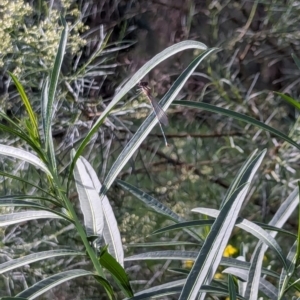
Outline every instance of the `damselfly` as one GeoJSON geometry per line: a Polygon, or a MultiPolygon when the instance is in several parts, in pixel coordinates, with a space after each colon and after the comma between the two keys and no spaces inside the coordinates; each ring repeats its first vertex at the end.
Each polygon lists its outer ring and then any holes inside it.
{"type": "Polygon", "coordinates": [[[165,113],[161,107],[151,94],[151,89],[148,84],[148,82],[140,82],[138,85],[138,86],[140,90],[149,101],[158,120],[159,125],[165,142],[165,145],[168,146],[167,140],[163,130],[162,125],[167,126],[168,126],[168,119],[165,113]]]}

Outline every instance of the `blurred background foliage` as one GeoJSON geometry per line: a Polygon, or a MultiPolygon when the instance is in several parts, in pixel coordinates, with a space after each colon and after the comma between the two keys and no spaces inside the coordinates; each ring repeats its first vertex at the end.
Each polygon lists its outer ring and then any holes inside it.
{"type": "MultiPolygon", "coordinates": [[[[56,97],[59,101],[53,126],[56,147],[62,175],[72,147],[76,147],[118,90],[144,63],[160,51],[177,42],[188,39],[202,42],[209,47],[218,47],[222,50],[201,66],[188,81],[179,98],[183,100],[202,101],[247,114],[290,135],[295,141],[299,143],[299,115],[271,91],[280,91],[299,99],[299,72],[291,57],[292,52],[299,54],[300,3],[290,0],[235,0],[183,0],[179,1],[113,0],[48,0],[2,0],[0,7],[0,38],[3,42],[0,46],[0,109],[16,120],[22,120],[24,109],[6,71],[12,71],[24,85],[38,116],[40,112],[39,96],[46,78],[49,74],[57,49],[62,27],[60,20],[61,13],[66,19],[71,30],[56,97]]],[[[138,187],[157,198],[181,216],[190,219],[198,216],[190,212],[191,208],[202,206],[217,208],[238,169],[253,150],[267,148],[269,152],[248,197],[242,215],[251,220],[268,221],[296,183],[299,173],[299,154],[296,149],[274,136],[244,123],[207,112],[172,106],[167,112],[170,125],[164,130],[171,147],[165,147],[159,127],[155,128],[123,170],[119,178],[138,187]]],[[[151,110],[151,105],[133,89],[118,105],[100,128],[84,155],[97,171],[101,182],[120,152],[151,110]]],[[[78,248],[76,232],[71,227],[58,220],[42,220],[1,229],[1,260],[40,249],[55,249],[58,243],[78,248]]],[[[185,234],[172,233],[164,236],[146,237],[155,229],[169,223],[163,218],[147,210],[137,199],[115,186],[108,195],[118,221],[127,256],[147,249],[129,247],[130,243],[171,239],[185,241],[185,234]]],[[[48,262],[22,269],[11,277],[2,275],[0,293],[13,294],[50,272],[73,267],[86,262],[71,259],[48,262]]],[[[181,72],[198,53],[186,51],[170,58],[149,73],[146,79],[153,88],[154,94],[159,100],[181,72]]],[[[136,289],[156,284],[169,276],[164,263],[152,261],[128,266],[127,271],[136,284],[136,289]]],[[[84,283],[72,281],[66,289],[58,288],[43,297],[54,299],[76,299],[100,294],[95,283],[84,283]]],[[[36,184],[41,184],[38,171],[21,162],[1,157],[0,170],[23,176],[36,184]]],[[[33,193],[37,191],[13,180],[1,178],[0,190],[2,195],[22,193],[33,193]]],[[[243,242],[251,248],[256,242],[237,231],[232,240],[233,244],[243,242]]],[[[20,141],[0,133],[1,143],[22,146],[20,141]]],[[[295,231],[296,223],[291,219],[286,226],[288,230],[295,231]]],[[[267,264],[277,264],[275,257],[268,257],[267,264]]],[[[76,206],[77,196],[75,192],[72,196],[76,206]]]]}

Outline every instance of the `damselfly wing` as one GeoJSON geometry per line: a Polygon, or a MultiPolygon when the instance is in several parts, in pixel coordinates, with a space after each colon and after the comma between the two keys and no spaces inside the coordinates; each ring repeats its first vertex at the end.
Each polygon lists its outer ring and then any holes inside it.
{"type": "Polygon", "coordinates": [[[151,93],[151,89],[148,84],[147,82],[140,82],[138,85],[139,88],[144,95],[149,101],[158,120],[158,122],[162,132],[166,146],[169,146],[166,139],[162,126],[162,125],[167,126],[168,126],[168,119],[165,113],[161,107],[158,103],[154,98],[151,93]]]}

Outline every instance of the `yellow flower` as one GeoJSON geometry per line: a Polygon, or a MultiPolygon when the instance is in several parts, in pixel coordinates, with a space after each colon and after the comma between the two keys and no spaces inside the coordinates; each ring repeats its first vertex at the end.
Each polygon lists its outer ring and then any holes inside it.
{"type": "Polygon", "coordinates": [[[194,263],[194,261],[192,260],[187,260],[183,262],[183,267],[186,268],[191,269],[194,263]]]}
{"type": "Polygon", "coordinates": [[[225,249],[223,255],[225,257],[229,257],[237,253],[238,251],[238,249],[229,244],[225,249]]]}
{"type": "Polygon", "coordinates": [[[224,275],[220,273],[217,273],[214,275],[214,279],[223,279],[224,277],[224,275]]]}

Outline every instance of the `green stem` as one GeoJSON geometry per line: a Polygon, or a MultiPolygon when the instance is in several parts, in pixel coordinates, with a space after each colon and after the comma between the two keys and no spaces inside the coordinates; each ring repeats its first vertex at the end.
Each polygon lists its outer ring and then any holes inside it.
{"type": "MultiPolygon", "coordinates": [[[[65,206],[65,207],[70,215],[69,217],[73,220],[75,226],[79,234],[87,252],[96,270],[97,274],[103,278],[105,278],[105,276],[103,270],[97,257],[88,240],[84,229],[81,223],[78,218],[76,213],[71,202],[70,201],[62,191],[64,190],[62,189],[61,189],[59,184],[56,184],[56,190],[58,191],[58,195],[60,199],[64,202],[65,206]]],[[[54,182],[58,183],[58,182],[57,178],[53,178],[54,182]]]]}

